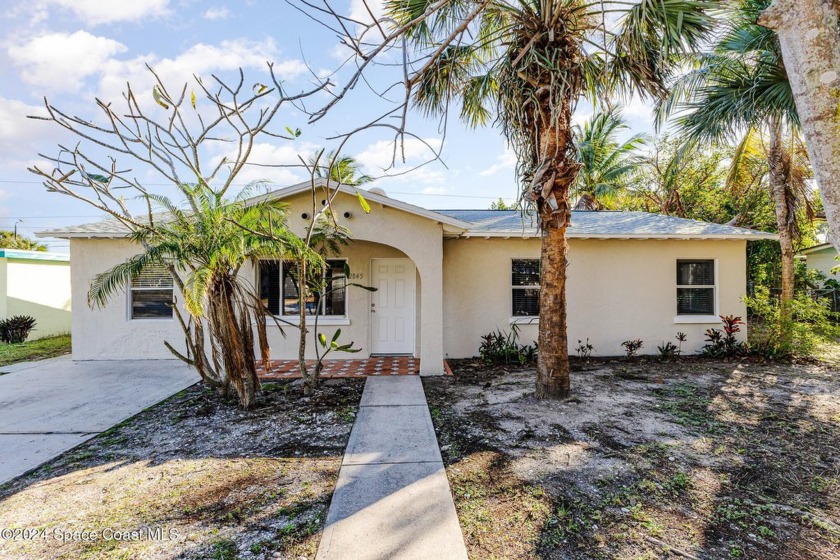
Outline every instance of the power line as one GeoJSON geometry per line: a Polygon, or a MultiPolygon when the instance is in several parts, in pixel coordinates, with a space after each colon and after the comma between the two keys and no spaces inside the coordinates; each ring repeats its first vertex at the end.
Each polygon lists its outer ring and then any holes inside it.
{"type": "Polygon", "coordinates": [[[4,216],[0,217],[0,219],[4,220],[19,219],[42,219],[65,218],[101,218],[105,215],[41,215],[39,216],[4,216]]]}
{"type": "MultiPolygon", "coordinates": [[[[402,191],[391,191],[391,194],[401,195],[418,196],[443,197],[473,199],[498,200],[499,196],[488,196],[466,195],[449,194],[429,193],[422,193],[402,191]]],[[[0,183],[21,184],[42,184],[41,182],[33,181],[24,181],[0,180],[0,183]]],[[[172,187],[176,186],[169,183],[143,183],[147,186],[172,187]]],[[[232,184],[231,187],[245,187],[249,184],[232,184]]]]}

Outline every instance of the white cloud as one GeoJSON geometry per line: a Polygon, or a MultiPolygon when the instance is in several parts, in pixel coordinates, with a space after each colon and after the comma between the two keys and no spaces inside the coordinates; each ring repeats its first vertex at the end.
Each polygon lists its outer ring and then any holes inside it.
{"type": "Polygon", "coordinates": [[[230,10],[225,7],[220,7],[216,8],[212,7],[207,9],[203,15],[203,18],[209,20],[221,20],[228,19],[231,14],[230,10]]]}
{"type": "Polygon", "coordinates": [[[53,123],[28,118],[29,115],[46,116],[46,109],[42,106],[29,105],[18,100],[0,97],[0,153],[4,154],[0,162],[0,170],[6,174],[20,173],[37,164],[42,170],[51,171],[53,163],[38,158],[37,151],[44,151],[47,145],[46,153],[51,154],[54,150],[54,145],[67,140],[68,134],[53,123]]]}
{"type": "Polygon", "coordinates": [[[351,0],[350,11],[350,18],[359,22],[366,24],[374,23],[374,19],[379,20],[384,16],[384,0],[351,0]],[[371,17],[372,12],[374,18],[371,17]]]}
{"type": "Polygon", "coordinates": [[[480,176],[488,176],[493,175],[505,169],[511,169],[515,167],[517,160],[515,153],[511,148],[506,146],[505,150],[497,159],[496,163],[479,173],[480,176]]]}
{"type": "MultiPolygon", "coordinates": [[[[279,145],[264,142],[255,145],[248,160],[250,164],[245,166],[235,179],[234,184],[241,185],[257,181],[268,181],[276,187],[284,187],[305,180],[306,174],[299,157],[308,162],[310,158],[318,148],[315,144],[307,142],[289,142],[279,145]]],[[[211,165],[216,166],[223,156],[219,155],[211,159],[211,165]]],[[[231,153],[227,156],[232,158],[236,155],[231,153]]]]}
{"type": "Polygon", "coordinates": [[[427,138],[422,140],[415,138],[409,138],[402,144],[398,143],[395,150],[395,145],[393,141],[379,141],[369,146],[355,156],[357,162],[373,171],[383,171],[387,170],[394,171],[404,170],[405,166],[415,166],[435,158],[435,152],[440,150],[441,142],[440,138],[427,138]]]}
{"type": "MultiPolygon", "coordinates": [[[[153,77],[145,67],[145,62],[152,66],[168,89],[180,89],[184,83],[192,82],[194,74],[204,77],[209,86],[210,73],[220,73],[239,70],[239,68],[265,70],[266,62],[277,59],[279,52],[272,39],[258,42],[242,39],[223,41],[216,46],[200,43],[191,47],[176,57],[160,59],[152,55],[140,56],[130,60],[111,59],[103,66],[99,88],[102,99],[113,101],[119,100],[127,82],[131,84],[135,92],[150,92],[153,84],[153,77]]],[[[304,74],[307,70],[305,65],[298,59],[290,59],[275,63],[275,71],[279,79],[288,79],[304,74]]]]}
{"type": "Polygon", "coordinates": [[[77,91],[83,86],[85,78],[103,71],[104,65],[113,59],[112,57],[127,50],[126,46],[109,38],[95,36],[85,31],[78,31],[72,34],[56,32],[37,36],[20,45],[13,45],[8,48],[7,52],[14,65],[20,68],[21,76],[26,83],[53,91],[77,91]]]}
{"type": "Polygon", "coordinates": [[[168,13],[169,0],[126,0],[114,1],[92,0],[44,0],[40,6],[57,7],[71,11],[76,17],[87,24],[94,25],[126,21],[136,21],[147,18],[163,16],[168,13]]]}
{"type": "Polygon", "coordinates": [[[638,96],[634,95],[627,104],[623,105],[623,115],[630,119],[652,119],[653,117],[652,107],[638,96]]]}
{"type": "Polygon", "coordinates": [[[593,114],[592,112],[577,112],[572,115],[572,126],[582,126],[584,123],[592,118],[593,114]]]}
{"type": "Polygon", "coordinates": [[[46,140],[50,135],[45,129],[49,126],[43,121],[28,119],[28,115],[45,116],[46,112],[45,107],[29,105],[18,100],[0,97],[0,141],[4,154],[14,144],[26,143],[35,140],[46,140]]]}

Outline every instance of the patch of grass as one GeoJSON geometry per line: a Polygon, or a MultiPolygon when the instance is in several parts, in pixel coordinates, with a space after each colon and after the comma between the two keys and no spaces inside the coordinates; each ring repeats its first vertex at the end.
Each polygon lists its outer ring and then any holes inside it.
{"type": "Polygon", "coordinates": [[[344,422],[351,424],[355,422],[356,414],[356,407],[347,407],[337,412],[337,417],[344,422]]]}
{"type": "Polygon", "coordinates": [[[210,554],[207,558],[214,560],[235,560],[237,557],[237,547],[235,542],[229,539],[220,539],[213,543],[213,546],[210,554]]]}
{"type": "Polygon", "coordinates": [[[49,337],[18,344],[0,344],[0,367],[22,362],[40,360],[60,356],[71,352],[71,340],[70,335],[58,335],[60,336],[49,337]]]}

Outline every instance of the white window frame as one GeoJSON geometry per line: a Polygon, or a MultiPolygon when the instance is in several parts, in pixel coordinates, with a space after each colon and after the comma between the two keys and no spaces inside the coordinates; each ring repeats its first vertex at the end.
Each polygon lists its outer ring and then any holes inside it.
{"type": "Polygon", "coordinates": [[[535,258],[531,257],[517,257],[510,259],[509,274],[509,280],[511,300],[510,316],[510,324],[534,324],[539,322],[539,314],[535,315],[514,315],[513,304],[513,291],[518,289],[522,290],[531,289],[537,289],[538,291],[542,288],[539,283],[530,285],[513,285],[513,266],[515,261],[535,261],[539,263],[541,259],[539,257],[535,258]]]}
{"type": "Polygon", "coordinates": [[[134,317],[133,314],[134,309],[133,304],[133,293],[136,291],[159,291],[169,289],[172,293],[171,301],[174,303],[175,299],[175,292],[174,279],[172,279],[172,285],[170,288],[152,287],[135,287],[133,284],[133,279],[130,279],[126,291],[126,317],[128,321],[139,321],[144,322],[165,321],[167,322],[175,320],[175,313],[173,308],[171,311],[171,316],[167,317],[134,317]]]}
{"type": "MultiPolygon", "coordinates": [[[[346,325],[350,325],[350,306],[348,297],[349,292],[348,288],[345,284],[345,315],[332,315],[318,314],[318,325],[337,325],[341,326],[346,325]]],[[[284,271],[286,260],[280,260],[279,272],[280,276],[279,282],[280,292],[279,298],[280,300],[280,313],[279,317],[284,321],[290,323],[297,324],[300,319],[299,315],[287,315],[283,314],[284,308],[284,295],[283,291],[284,287],[284,271]]],[[[345,257],[332,258],[326,259],[324,261],[343,261],[346,265],[349,260],[345,257]]],[[[315,315],[307,315],[307,323],[314,322],[315,315]]],[[[274,325],[274,321],[268,316],[267,322],[274,325]]],[[[349,278],[345,278],[345,282],[349,283],[349,278]]]]}
{"type": "Polygon", "coordinates": [[[673,320],[674,324],[717,324],[720,322],[719,303],[719,262],[717,258],[699,257],[680,257],[675,260],[675,273],[672,278],[676,277],[680,261],[709,261],[713,262],[714,283],[711,285],[682,285],[676,284],[674,291],[674,306],[677,307],[677,290],[681,288],[709,288],[713,289],[713,304],[714,310],[713,314],[709,315],[676,314],[673,320]]]}

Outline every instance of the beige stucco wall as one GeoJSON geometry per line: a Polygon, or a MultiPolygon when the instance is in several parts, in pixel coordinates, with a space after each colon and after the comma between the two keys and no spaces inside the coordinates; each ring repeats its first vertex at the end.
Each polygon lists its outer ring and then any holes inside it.
{"type": "MultiPolygon", "coordinates": [[[[351,232],[354,240],[343,251],[359,284],[369,283],[371,258],[411,258],[417,269],[416,322],[416,352],[424,374],[441,374],[444,355],[454,358],[476,355],[481,335],[497,328],[509,330],[511,317],[511,258],[539,258],[539,239],[444,239],[441,223],[372,202],[371,214],[365,215],[354,196],[341,194],[335,204],[336,213],[352,212],[352,218],[340,220],[351,232]]],[[[679,330],[689,335],[683,351],[695,351],[704,344],[704,330],[719,323],[676,324],[676,259],[701,258],[717,259],[719,313],[746,315],[742,298],[746,284],[745,241],[607,240],[570,240],[568,297],[570,349],[588,337],[598,355],[621,355],[621,341],[640,337],[645,343],[644,352],[655,353],[657,344],[671,340],[679,330]]],[[[167,340],[181,350],[184,338],[175,320],[128,320],[126,294],[116,295],[104,309],[91,310],[86,303],[89,278],[138,252],[127,240],[71,240],[74,354],[75,359],[171,358],[162,341],[167,340]]],[[[334,354],[335,358],[357,358],[369,355],[371,294],[361,289],[348,290],[348,319],[344,324],[324,325],[321,330],[329,337],[341,327],[343,342],[354,341],[362,351],[358,354],[334,354]]],[[[285,327],[285,339],[271,322],[268,331],[273,358],[295,359],[299,332],[293,327],[285,327]]],[[[289,198],[289,227],[301,234],[306,223],[300,214],[312,212],[309,194],[289,198]]],[[[523,342],[537,338],[537,323],[521,325],[523,342]]],[[[239,274],[243,282],[256,283],[256,271],[248,265],[239,274]]],[[[314,356],[314,340],[310,338],[308,356],[314,356]]]]}
{"type": "MultiPolygon", "coordinates": [[[[370,278],[370,258],[410,258],[417,270],[415,355],[421,358],[421,373],[443,374],[443,301],[442,278],[443,230],[439,223],[371,202],[371,214],[365,214],[354,196],[341,194],[336,201],[335,209],[339,216],[349,210],[352,218],[340,220],[352,232],[353,240],[340,257],[346,257],[353,272],[364,275],[354,281],[365,285],[370,278]]],[[[74,358],[82,360],[96,359],[139,358],[166,359],[172,357],[161,341],[167,340],[181,351],[184,336],[175,320],[128,320],[126,293],[117,294],[103,309],[90,309],[86,302],[89,281],[95,275],[137,253],[139,249],[126,240],[112,239],[71,239],[71,259],[73,263],[73,299],[76,310],[73,315],[74,358]]],[[[342,329],[342,342],[354,341],[363,351],[357,354],[335,353],[330,357],[350,359],[369,356],[371,294],[364,290],[351,288],[348,292],[349,324],[325,325],[320,330],[330,338],[337,327],[342,329]]],[[[275,324],[269,321],[269,339],[273,358],[293,358],[297,357],[298,331],[295,327],[284,327],[285,339],[275,324]]],[[[307,222],[300,215],[311,210],[311,195],[303,194],[289,199],[289,226],[301,235],[307,222]]],[[[248,264],[240,272],[241,281],[255,285],[257,272],[248,264]]],[[[309,338],[308,356],[314,356],[313,340],[309,338]]]]}
{"type": "MultiPolygon", "coordinates": [[[[413,261],[417,269],[417,355],[421,360],[421,373],[428,375],[443,374],[443,335],[441,327],[443,320],[443,280],[441,264],[443,260],[443,228],[441,224],[430,219],[372,202],[370,215],[364,213],[355,195],[340,193],[335,200],[333,211],[340,217],[347,210],[352,216],[348,219],[340,218],[340,223],[349,229],[355,242],[365,241],[387,245],[413,261]]],[[[312,213],[312,196],[307,192],[290,198],[286,201],[289,206],[289,227],[298,234],[302,234],[307,221],[301,217],[301,213],[312,213]]],[[[370,277],[369,258],[380,256],[360,245],[359,249],[366,257],[356,257],[353,262],[360,263],[365,270],[366,278],[370,277]]],[[[359,319],[368,328],[369,294],[368,307],[359,319]]],[[[344,356],[350,358],[364,356],[366,352],[344,356]]],[[[362,336],[362,323],[357,329],[353,333],[362,336]]],[[[351,262],[354,272],[362,270],[351,262]]],[[[358,320],[354,315],[352,321],[358,320]]]]}
{"type": "MultiPolygon", "coordinates": [[[[571,239],[570,244],[568,278],[569,340],[570,353],[579,341],[588,338],[595,347],[595,355],[619,355],[624,352],[620,345],[623,340],[639,338],[644,341],[643,353],[657,353],[656,346],[670,340],[680,331],[689,335],[683,346],[685,352],[697,351],[704,343],[703,331],[718,324],[676,324],[676,260],[693,258],[718,259],[719,313],[745,316],[746,310],[740,299],[744,294],[746,283],[745,241],[657,240],[597,240],[571,239]]],[[[444,335],[446,356],[455,358],[477,355],[481,335],[496,329],[509,330],[511,317],[511,259],[539,257],[539,239],[447,239],[444,244],[444,335]]],[[[523,343],[537,339],[537,326],[520,324],[523,343]]]]}
{"type": "MultiPolygon", "coordinates": [[[[338,328],[342,331],[340,343],[355,342],[354,346],[362,351],[355,353],[331,352],[329,359],[356,359],[370,356],[370,313],[372,294],[368,291],[358,287],[348,287],[346,295],[347,320],[319,319],[318,330],[330,339],[338,328]]],[[[351,281],[368,287],[371,278],[370,261],[375,258],[407,258],[404,253],[390,246],[364,241],[353,241],[343,249],[340,256],[329,255],[328,258],[346,259],[354,277],[351,281]]],[[[296,358],[298,354],[299,336],[300,331],[294,326],[283,325],[282,330],[285,335],[281,334],[281,329],[274,320],[269,319],[267,323],[268,327],[268,336],[272,357],[280,359],[296,358]]],[[[307,358],[315,358],[314,317],[309,316],[307,320],[307,326],[310,331],[307,341],[307,358]]],[[[240,274],[241,279],[255,287],[257,275],[251,264],[245,266],[240,274]]],[[[415,305],[417,318],[414,332],[420,332],[419,309],[419,285],[415,305]]],[[[419,336],[414,353],[419,356],[420,351],[419,336]]],[[[297,324],[297,317],[285,317],[285,319],[297,324]]]]}
{"type": "Polygon", "coordinates": [[[818,270],[828,278],[832,278],[840,280],[840,274],[832,274],[831,269],[840,266],[840,262],[836,261],[837,251],[832,247],[827,247],[823,249],[809,253],[806,257],[807,268],[811,269],[818,270]]]}
{"type": "Polygon", "coordinates": [[[106,270],[140,252],[140,247],[125,239],[70,239],[73,308],[72,321],[73,358],[77,360],[120,359],[172,359],[173,355],[165,348],[163,342],[167,341],[180,351],[184,351],[184,337],[180,327],[175,319],[155,319],[129,320],[127,295],[124,289],[114,295],[104,308],[91,308],[87,303],[87,295],[91,278],[95,275],[106,270]]]}
{"type": "Polygon", "coordinates": [[[70,332],[71,320],[71,272],[70,263],[61,261],[34,260],[11,258],[2,258],[0,262],[0,274],[2,281],[0,292],[3,296],[0,306],[0,316],[7,317],[18,315],[27,315],[35,318],[36,326],[29,338],[31,340],[70,332]]]}

